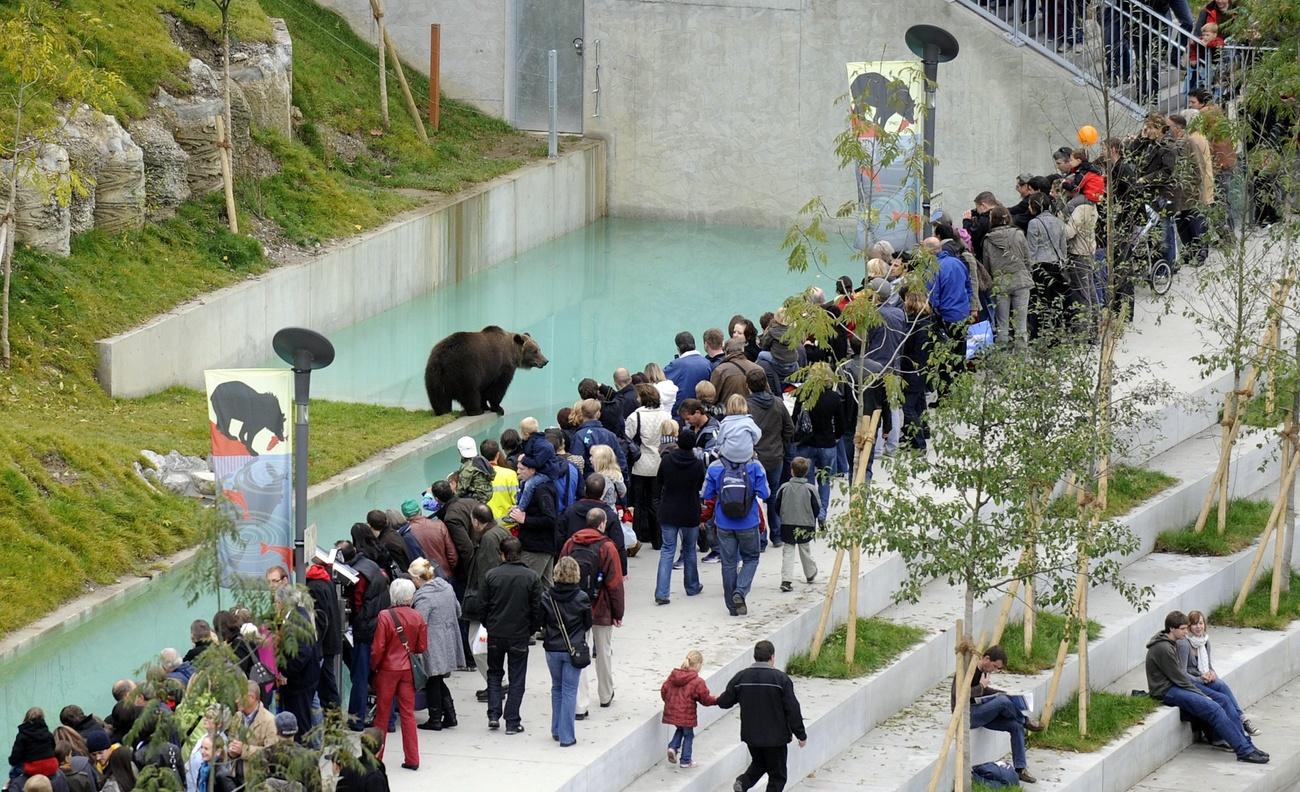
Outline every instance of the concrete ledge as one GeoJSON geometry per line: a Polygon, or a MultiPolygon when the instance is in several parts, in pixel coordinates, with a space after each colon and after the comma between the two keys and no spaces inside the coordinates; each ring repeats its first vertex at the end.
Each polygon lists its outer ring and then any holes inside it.
{"type": "MultiPolygon", "coordinates": [[[[1162,707],[1142,724],[1133,729],[1117,742],[1087,756],[1091,761],[1086,769],[1075,773],[1054,788],[1073,792],[1125,792],[1192,743],[1190,729],[1183,724],[1176,708],[1162,707]]],[[[1300,623],[1293,623],[1287,630],[1277,634],[1259,633],[1264,638],[1256,650],[1229,670],[1221,670],[1221,676],[1231,687],[1240,704],[1246,708],[1300,674],[1300,623]]],[[[1299,754],[1280,745],[1275,751],[1280,759],[1294,761],[1299,754]]],[[[1221,661],[1217,664],[1227,668],[1229,664],[1221,661]]]]}
{"type": "MultiPolygon", "coordinates": [[[[178,571],[196,555],[198,549],[191,547],[152,562],[148,571],[136,573],[70,601],[54,611],[8,634],[0,642],[0,663],[7,662],[42,641],[84,623],[111,606],[115,607],[142,594],[151,583],[178,571]]],[[[311,486],[308,491],[309,503],[374,478],[391,465],[418,454],[431,454],[452,446],[459,435],[475,433],[490,424],[497,416],[488,415],[459,418],[431,432],[380,452],[374,456],[324,481],[311,486]]]]}
{"type": "Polygon", "coordinates": [[[392,223],[337,244],[301,263],[284,265],[259,276],[203,296],[156,317],[137,328],[97,342],[97,378],[111,397],[128,398],[144,396],[172,386],[202,387],[204,369],[257,365],[271,355],[271,336],[282,327],[300,324],[324,333],[345,327],[515,256],[536,245],[582,227],[605,214],[605,145],[598,141],[581,141],[557,160],[539,162],[408,213],[392,223]]]}

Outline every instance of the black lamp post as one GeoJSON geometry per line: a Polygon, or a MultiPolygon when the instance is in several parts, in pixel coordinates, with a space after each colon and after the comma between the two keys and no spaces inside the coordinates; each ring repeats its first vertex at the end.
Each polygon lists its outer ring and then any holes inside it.
{"type": "Polygon", "coordinates": [[[296,582],[304,582],[306,573],[304,548],[307,513],[307,473],[310,375],[313,370],[328,367],[333,361],[336,354],[332,345],[323,335],[309,329],[290,327],[277,331],[273,338],[273,349],[279,357],[291,366],[294,373],[294,401],[295,405],[294,442],[294,534],[293,559],[296,582]]]}
{"type": "Polygon", "coordinates": [[[959,52],[959,43],[949,32],[936,26],[923,24],[911,26],[906,32],[905,39],[908,48],[923,61],[925,81],[924,151],[922,205],[922,227],[927,235],[930,229],[931,197],[933,190],[933,163],[935,132],[935,93],[937,85],[938,64],[948,62],[956,58],[959,52]]]}

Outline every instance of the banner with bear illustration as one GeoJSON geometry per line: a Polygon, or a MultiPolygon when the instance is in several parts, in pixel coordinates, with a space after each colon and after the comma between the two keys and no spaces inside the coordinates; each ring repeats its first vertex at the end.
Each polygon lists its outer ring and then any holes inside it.
{"type": "Polygon", "coordinates": [[[211,445],[211,463],[216,483],[218,508],[231,519],[237,530],[234,537],[221,541],[218,550],[223,585],[232,585],[236,578],[261,580],[270,568],[280,565],[292,571],[293,501],[292,371],[284,369],[228,369],[205,371],[205,375],[211,445]]]}
{"type": "Polygon", "coordinates": [[[857,247],[863,248],[880,240],[888,240],[897,250],[908,249],[918,242],[921,223],[921,169],[923,149],[924,75],[919,61],[847,62],[852,128],[863,148],[864,162],[855,176],[859,209],[857,247]]]}

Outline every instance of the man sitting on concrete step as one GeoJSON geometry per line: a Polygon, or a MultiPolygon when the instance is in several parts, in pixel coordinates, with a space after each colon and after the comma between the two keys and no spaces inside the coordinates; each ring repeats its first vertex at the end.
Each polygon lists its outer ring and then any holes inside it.
{"type": "MultiPolygon", "coordinates": [[[[999,646],[995,645],[988,648],[977,661],[977,669],[972,678],[969,704],[971,729],[981,728],[1009,733],[1010,738],[1013,768],[1022,783],[1035,783],[1037,779],[1028,772],[1025,739],[1025,731],[1041,731],[1042,727],[1037,721],[1027,717],[1019,708],[1010,696],[989,686],[989,675],[1004,670],[1007,660],[1006,652],[999,646]]],[[[954,677],[951,706],[956,707],[956,681],[954,677]]]]}
{"type": "Polygon", "coordinates": [[[1178,707],[1183,713],[1208,725],[1218,738],[1228,743],[1236,753],[1238,761],[1260,764],[1268,764],[1270,756],[1256,747],[1244,731],[1240,719],[1236,717],[1218,700],[1195,686],[1187,675],[1185,662],[1179,660],[1177,645],[1188,634],[1188,618],[1183,612],[1174,610],[1165,617],[1164,630],[1153,636],[1147,644],[1145,667],[1149,695],[1169,706],[1178,707]]]}

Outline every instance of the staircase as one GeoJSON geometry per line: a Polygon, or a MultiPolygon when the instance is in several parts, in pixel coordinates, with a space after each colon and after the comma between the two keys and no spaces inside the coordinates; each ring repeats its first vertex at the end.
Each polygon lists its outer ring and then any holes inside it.
{"type": "Polygon", "coordinates": [[[1218,52],[1218,58],[1211,65],[1204,48],[1190,30],[1138,0],[953,0],[1002,30],[1005,37],[1014,44],[1035,50],[1070,73],[1077,83],[1107,91],[1113,101],[1138,117],[1152,111],[1169,113],[1185,106],[1185,95],[1190,84],[1187,67],[1193,54],[1201,65],[1195,84],[1212,88],[1218,96],[1230,99],[1246,66],[1253,62],[1254,49],[1227,43],[1218,52]]]}

